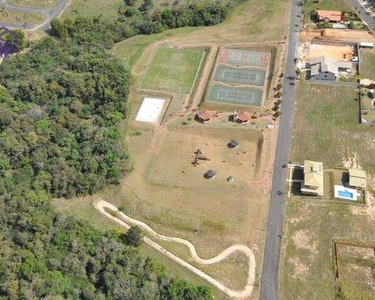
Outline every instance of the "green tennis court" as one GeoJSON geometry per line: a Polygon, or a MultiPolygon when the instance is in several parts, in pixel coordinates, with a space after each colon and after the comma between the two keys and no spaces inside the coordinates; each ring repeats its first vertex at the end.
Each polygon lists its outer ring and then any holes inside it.
{"type": "Polygon", "coordinates": [[[222,49],[222,50],[218,58],[218,63],[234,64],[239,65],[257,66],[262,67],[267,67],[269,59],[268,53],[264,52],[251,51],[247,50],[233,49],[222,49]]]}
{"type": "Polygon", "coordinates": [[[208,101],[219,102],[223,103],[239,105],[256,106],[261,106],[262,100],[263,90],[242,88],[226,87],[216,85],[212,85],[210,89],[208,97],[208,101]]]}
{"type": "Polygon", "coordinates": [[[238,68],[222,66],[218,66],[214,76],[214,80],[222,82],[251,85],[259,86],[263,86],[265,81],[265,70],[242,68],[238,68]]]}

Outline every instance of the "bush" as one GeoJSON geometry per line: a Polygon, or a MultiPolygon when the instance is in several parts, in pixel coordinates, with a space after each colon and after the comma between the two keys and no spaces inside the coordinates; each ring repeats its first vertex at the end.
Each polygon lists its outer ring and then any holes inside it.
{"type": "Polygon", "coordinates": [[[142,230],[137,226],[132,226],[127,232],[124,237],[124,240],[126,244],[134,247],[138,247],[141,245],[143,237],[142,230]]]}

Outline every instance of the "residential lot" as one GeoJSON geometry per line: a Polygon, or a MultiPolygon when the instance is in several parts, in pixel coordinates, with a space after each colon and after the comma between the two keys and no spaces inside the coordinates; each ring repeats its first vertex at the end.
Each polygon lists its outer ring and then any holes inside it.
{"type": "MultiPolygon", "coordinates": [[[[375,298],[375,292],[356,276],[356,270],[363,265],[363,258],[357,255],[351,260],[356,264],[346,271],[346,276],[341,278],[338,283],[335,272],[335,264],[334,241],[344,240],[348,243],[357,243],[361,242],[366,245],[370,245],[373,241],[373,229],[375,224],[374,215],[375,207],[372,199],[370,204],[363,206],[308,200],[302,198],[289,200],[287,206],[284,234],[280,282],[280,299],[290,299],[290,295],[298,295],[296,299],[361,299],[366,300],[375,298]]],[[[345,265],[341,265],[341,272],[345,272],[345,265]]],[[[374,280],[369,276],[367,280],[374,280]]]]}
{"type": "Polygon", "coordinates": [[[337,85],[326,85],[310,84],[301,80],[297,93],[296,102],[296,112],[294,118],[294,122],[292,138],[291,160],[294,162],[301,162],[305,159],[321,161],[327,165],[342,167],[351,165],[364,167],[366,171],[371,172],[375,171],[375,165],[369,150],[374,149],[373,140],[373,129],[359,124],[358,111],[358,94],[354,87],[350,87],[337,85]]]}
{"type": "Polygon", "coordinates": [[[372,299],[375,294],[371,284],[373,275],[367,277],[370,264],[360,255],[349,257],[341,255],[338,261],[339,276],[336,271],[336,254],[334,250],[335,243],[342,240],[348,243],[369,246],[373,241],[372,229],[375,224],[374,214],[375,208],[372,184],[375,166],[369,152],[374,146],[374,128],[359,124],[358,113],[358,93],[354,87],[335,85],[324,85],[310,84],[302,79],[297,88],[296,107],[292,138],[291,161],[297,163],[302,163],[306,159],[320,161],[324,163],[324,194],[322,198],[316,198],[299,195],[295,187],[295,193],[288,201],[285,221],[280,284],[280,299],[288,299],[291,294],[298,295],[298,299],[372,299]],[[361,204],[362,198],[356,203],[334,199],[333,192],[333,184],[341,185],[347,172],[345,168],[364,168],[369,176],[365,204],[361,204]],[[354,272],[347,272],[352,268],[354,272]]]}
{"type": "Polygon", "coordinates": [[[361,49],[361,77],[363,78],[367,78],[373,80],[375,80],[375,50],[373,49],[361,49]]]}
{"type": "Polygon", "coordinates": [[[314,12],[318,9],[323,10],[330,10],[343,11],[347,12],[352,11],[352,10],[348,3],[344,0],[323,0],[319,1],[313,0],[305,0],[307,1],[304,1],[305,23],[312,22],[312,21],[310,17],[310,12],[314,12]]]}

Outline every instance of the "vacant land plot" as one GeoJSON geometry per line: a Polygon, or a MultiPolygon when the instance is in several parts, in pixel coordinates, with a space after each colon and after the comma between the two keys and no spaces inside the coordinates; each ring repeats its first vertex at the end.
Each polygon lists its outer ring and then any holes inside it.
{"type": "Polygon", "coordinates": [[[315,12],[317,9],[324,10],[335,10],[348,12],[353,11],[351,7],[347,2],[346,0],[322,0],[318,1],[314,0],[305,0],[304,3],[305,21],[306,23],[314,21],[311,17],[311,13],[315,12]]]}
{"type": "Polygon", "coordinates": [[[370,79],[375,80],[375,50],[373,49],[361,49],[361,63],[360,61],[361,67],[361,74],[360,74],[362,78],[366,78],[370,79]]]}
{"type": "Polygon", "coordinates": [[[375,164],[370,153],[374,150],[373,137],[373,129],[359,124],[358,101],[358,95],[354,87],[334,86],[310,84],[302,80],[297,91],[296,112],[294,118],[294,123],[292,137],[291,159],[295,162],[302,162],[306,159],[321,161],[325,164],[341,167],[343,166],[358,165],[363,166],[366,171],[375,172],[375,164]]]}
{"type": "Polygon", "coordinates": [[[218,66],[215,71],[214,80],[216,81],[232,83],[239,84],[252,85],[259,86],[263,86],[265,81],[265,72],[264,70],[244,68],[238,68],[223,66],[218,66]]]}
{"type": "Polygon", "coordinates": [[[359,243],[345,243],[345,241],[341,241],[334,244],[336,268],[336,276],[337,288],[344,299],[375,299],[375,278],[374,274],[375,262],[375,250],[373,245],[359,243]]]}
{"type": "MultiPolygon", "coordinates": [[[[342,278],[341,291],[337,287],[336,275],[333,267],[335,263],[335,258],[333,244],[335,240],[360,241],[366,244],[374,241],[373,236],[373,229],[375,225],[373,204],[366,206],[349,205],[342,203],[323,202],[303,199],[293,199],[288,202],[284,228],[283,250],[281,268],[280,285],[280,300],[289,300],[291,295],[298,295],[298,299],[304,300],[317,299],[333,300],[338,299],[362,300],[373,299],[374,290],[366,294],[365,284],[358,284],[356,274],[368,274],[369,269],[360,269],[363,265],[363,258],[357,257],[354,265],[348,266],[346,263],[346,269],[341,269],[341,274],[346,273],[347,277],[342,278]],[[364,295],[373,295],[370,297],[360,297],[364,295]]],[[[345,267],[345,258],[341,262],[341,266],[345,267]]],[[[367,280],[373,280],[370,276],[367,280]]]]}
{"type": "Polygon", "coordinates": [[[59,1],[57,0],[8,0],[7,2],[10,4],[21,6],[33,7],[37,7],[37,8],[41,7],[42,8],[46,7],[50,7],[54,5],[59,1]]]}
{"type": "Polygon", "coordinates": [[[209,92],[208,97],[208,101],[218,102],[226,104],[242,105],[247,106],[261,106],[262,100],[262,96],[263,92],[262,90],[245,88],[231,87],[227,87],[216,85],[212,85],[209,92]]]}
{"type": "Polygon", "coordinates": [[[199,49],[178,49],[174,48],[160,47],[157,51],[149,68],[144,78],[141,83],[141,88],[145,89],[163,91],[186,94],[190,93],[192,87],[202,59],[203,51],[199,49]]]}
{"type": "Polygon", "coordinates": [[[344,61],[351,61],[353,57],[354,49],[352,46],[337,46],[329,45],[311,44],[307,53],[306,59],[309,60],[318,57],[323,56],[327,56],[337,60],[344,61]]]}
{"type": "Polygon", "coordinates": [[[218,59],[218,63],[232,64],[237,65],[256,66],[263,67],[267,67],[268,63],[269,57],[268,53],[238,49],[225,49],[225,48],[221,50],[218,59]]]}

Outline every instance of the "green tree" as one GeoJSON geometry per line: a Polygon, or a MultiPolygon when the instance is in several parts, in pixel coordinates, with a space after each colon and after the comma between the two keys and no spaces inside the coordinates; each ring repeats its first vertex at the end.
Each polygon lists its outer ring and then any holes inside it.
{"type": "Polygon", "coordinates": [[[141,245],[143,237],[142,230],[137,226],[132,226],[127,232],[124,237],[124,240],[126,244],[136,247],[138,247],[141,245]]]}

